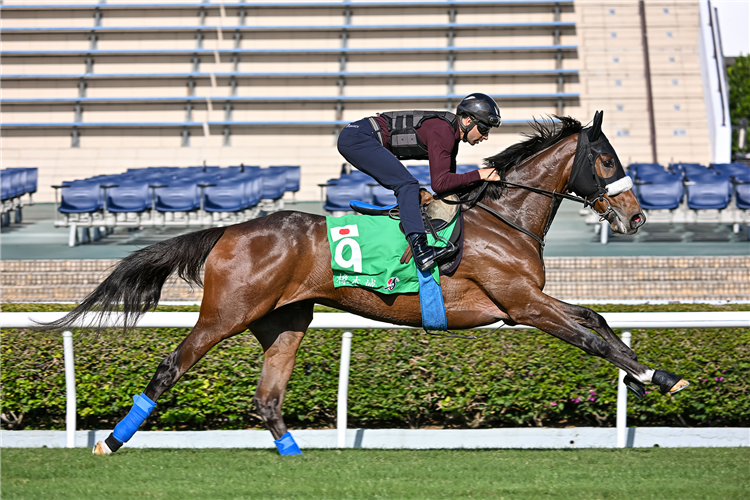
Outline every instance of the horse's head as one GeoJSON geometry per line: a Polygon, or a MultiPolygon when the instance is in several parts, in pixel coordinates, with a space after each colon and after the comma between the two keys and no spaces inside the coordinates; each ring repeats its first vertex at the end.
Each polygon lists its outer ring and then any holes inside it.
{"type": "Polygon", "coordinates": [[[584,129],[579,133],[573,165],[569,181],[569,189],[587,200],[609,223],[614,232],[624,234],[634,234],[647,220],[632,190],[632,180],[626,175],[615,150],[601,130],[604,112],[598,111],[595,115],[592,126],[584,129]]]}

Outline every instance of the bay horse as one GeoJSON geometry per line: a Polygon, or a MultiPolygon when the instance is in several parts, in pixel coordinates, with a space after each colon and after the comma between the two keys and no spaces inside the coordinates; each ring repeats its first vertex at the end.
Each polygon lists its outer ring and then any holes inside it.
{"type": "MultiPolygon", "coordinates": [[[[68,328],[88,312],[94,311],[100,321],[115,310],[123,313],[126,329],[133,326],[141,314],[156,307],[165,281],[173,272],[189,283],[205,287],[197,324],[175,350],[166,356],[128,416],[104,442],[96,443],[95,454],[111,454],[130,438],[151,411],[159,397],[217,343],[249,329],[264,349],[264,363],[253,402],[276,442],[289,435],[282,413],[285,390],[294,366],[296,353],[312,319],[314,304],[321,304],[376,320],[415,327],[422,326],[419,294],[386,295],[355,287],[334,288],[325,217],[293,211],[283,211],[232,226],[203,229],[150,245],[121,260],[110,275],[72,311],[47,327],[68,328]],[[119,426],[128,427],[125,440],[115,438],[119,426]],[[203,283],[199,271],[206,265],[203,283]],[[134,411],[137,417],[128,421],[134,411]]],[[[619,339],[602,316],[587,308],[563,302],[544,294],[545,276],[541,243],[562,197],[571,197],[571,175],[601,180],[609,178],[619,159],[601,130],[601,116],[598,112],[593,127],[584,129],[580,122],[570,117],[531,122],[534,131],[526,139],[485,160],[487,166],[496,168],[504,181],[485,183],[459,194],[464,201],[464,258],[453,273],[441,278],[449,329],[469,329],[503,320],[509,324],[524,324],[540,329],[626,371],[627,386],[642,397],[645,384],[658,384],[662,393],[676,392],[689,384],[679,376],[638,363],[636,354],[619,339]],[[609,149],[594,156],[586,145],[603,139],[609,149]],[[590,172],[575,172],[576,157],[589,158],[590,172]]],[[[611,195],[605,190],[592,194],[587,203],[608,220],[614,232],[631,235],[645,222],[645,216],[631,189],[611,195]]]]}

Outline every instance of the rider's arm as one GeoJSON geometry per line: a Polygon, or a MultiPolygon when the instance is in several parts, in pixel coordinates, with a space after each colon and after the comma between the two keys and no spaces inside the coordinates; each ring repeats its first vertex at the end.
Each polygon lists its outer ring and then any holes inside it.
{"type": "Polygon", "coordinates": [[[421,139],[427,145],[432,187],[436,194],[454,190],[478,182],[481,178],[478,170],[462,174],[455,174],[455,158],[458,151],[458,133],[444,120],[437,118],[433,118],[424,121],[418,131],[421,139]]]}

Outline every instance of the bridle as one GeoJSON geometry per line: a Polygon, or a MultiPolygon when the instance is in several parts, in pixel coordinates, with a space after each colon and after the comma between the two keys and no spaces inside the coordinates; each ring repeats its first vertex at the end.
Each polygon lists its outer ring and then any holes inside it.
{"type": "MultiPolygon", "coordinates": [[[[598,215],[600,221],[609,220],[616,214],[608,199],[603,196],[608,192],[600,190],[589,197],[583,197],[555,191],[551,191],[531,186],[509,182],[504,179],[505,172],[494,169],[501,178],[500,185],[504,188],[517,188],[540,194],[552,198],[552,205],[544,227],[543,233],[540,237],[523,227],[510,220],[496,210],[481,202],[487,188],[491,181],[484,181],[474,196],[454,202],[444,199],[444,203],[453,204],[462,203],[462,211],[467,211],[476,206],[484,210],[511,227],[537,241],[540,247],[540,256],[542,256],[545,243],[545,238],[560,204],[565,199],[583,204],[584,208],[591,207],[598,215]],[[594,207],[597,201],[606,203],[606,209],[600,212],[594,207]]],[[[595,168],[592,163],[591,169],[595,168]]]]}

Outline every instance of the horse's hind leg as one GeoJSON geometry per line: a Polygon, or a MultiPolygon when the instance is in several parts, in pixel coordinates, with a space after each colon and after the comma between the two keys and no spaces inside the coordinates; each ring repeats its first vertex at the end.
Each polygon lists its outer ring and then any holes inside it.
{"type": "Polygon", "coordinates": [[[299,303],[286,306],[272,312],[250,325],[250,329],[264,348],[264,362],[254,401],[258,411],[266,426],[272,434],[281,455],[299,454],[299,449],[288,431],[283,419],[282,408],[286,388],[294,367],[297,350],[313,317],[313,303],[299,303]]]}
{"type": "Polygon", "coordinates": [[[299,454],[299,449],[289,433],[283,419],[282,408],[286,388],[294,367],[297,350],[313,317],[313,303],[299,303],[286,306],[272,312],[250,325],[250,329],[264,348],[264,362],[254,401],[258,411],[266,426],[272,434],[281,454],[299,454]]]}
{"type": "Polygon", "coordinates": [[[106,440],[98,442],[93,450],[93,454],[109,454],[117,450],[131,438],[156,405],[157,399],[170,388],[199,360],[215,345],[222,340],[246,330],[248,326],[242,322],[242,314],[231,314],[224,310],[221,314],[207,306],[202,312],[196,325],[182,343],[161,362],[143,394],[134,397],[134,405],[126,417],[115,428],[106,440]]]}

